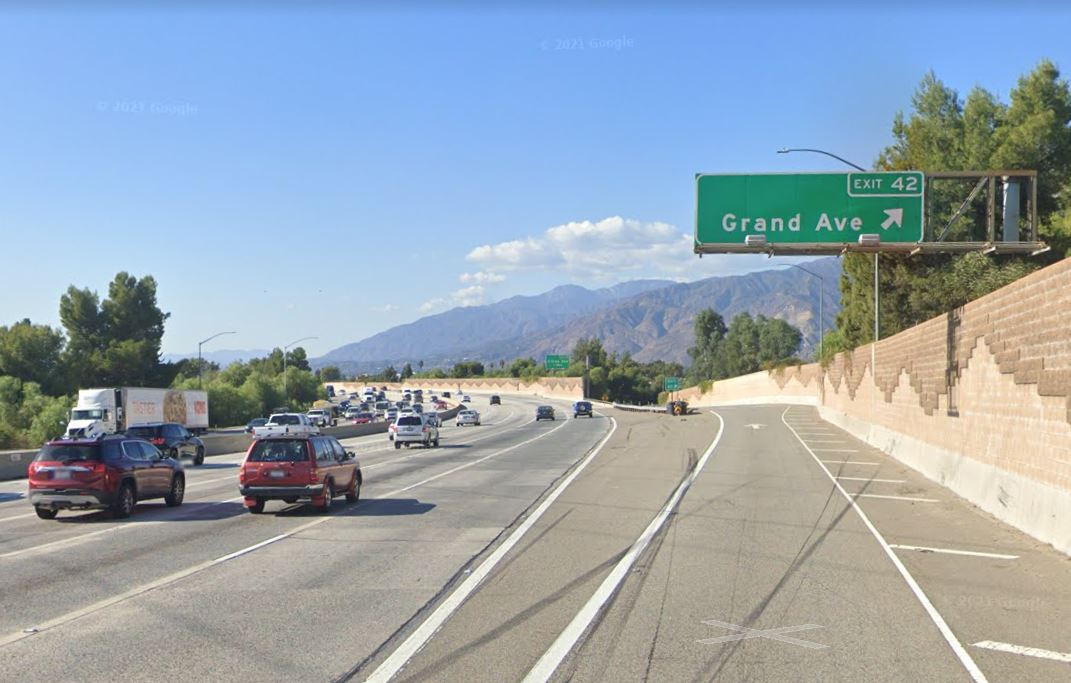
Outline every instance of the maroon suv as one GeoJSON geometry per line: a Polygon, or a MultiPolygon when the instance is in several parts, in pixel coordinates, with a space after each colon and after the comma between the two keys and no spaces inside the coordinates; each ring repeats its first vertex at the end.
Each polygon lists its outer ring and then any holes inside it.
{"type": "Polygon", "coordinates": [[[92,440],[54,440],[43,445],[28,469],[29,499],[41,519],[54,519],[60,509],[110,509],[116,517],[127,517],[132,513],[138,500],[163,498],[168,506],[179,506],[184,498],[185,480],[181,462],[163,455],[155,446],[145,440],[124,435],[110,435],[92,440]]]}
{"type": "Polygon", "coordinates": [[[329,512],[335,496],[345,494],[347,501],[355,502],[359,499],[362,477],[359,463],[352,452],[347,452],[334,437],[290,434],[257,439],[251,445],[239,473],[240,492],[249,511],[255,514],[262,513],[267,500],[282,500],[287,503],[309,502],[321,512],[329,512]]]}

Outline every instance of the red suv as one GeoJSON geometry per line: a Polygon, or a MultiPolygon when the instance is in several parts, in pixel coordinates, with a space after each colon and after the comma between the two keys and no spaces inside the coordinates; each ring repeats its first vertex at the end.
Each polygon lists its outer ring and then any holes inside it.
{"type": "Polygon", "coordinates": [[[179,506],[184,498],[185,480],[181,462],[165,456],[154,446],[145,440],[122,435],[109,435],[93,440],[54,440],[43,445],[28,469],[29,499],[41,519],[54,519],[60,509],[111,509],[115,517],[128,517],[139,500],[162,497],[168,506],[179,506]]]}
{"type": "Polygon", "coordinates": [[[309,502],[321,512],[330,511],[335,495],[344,494],[348,502],[358,501],[363,480],[358,460],[353,453],[346,451],[334,436],[284,435],[261,438],[252,443],[239,472],[240,491],[250,512],[256,514],[263,512],[266,500],[282,500],[287,503],[309,502]]]}

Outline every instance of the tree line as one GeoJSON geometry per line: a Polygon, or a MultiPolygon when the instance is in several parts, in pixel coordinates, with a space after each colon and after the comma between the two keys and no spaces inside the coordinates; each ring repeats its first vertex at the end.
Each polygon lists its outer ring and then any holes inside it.
{"type": "MultiPolygon", "coordinates": [[[[120,271],[109,284],[103,300],[96,291],[71,285],[59,300],[61,330],[26,319],[0,327],[0,449],[34,447],[61,433],[79,388],[123,386],[198,388],[198,369],[203,370],[204,388],[208,391],[211,426],[235,426],[284,405],[281,349],[275,349],[268,357],[230,365],[225,371],[208,362],[199,367],[196,359],[162,363],[159,355],[168,314],[157,305],[157,283],[151,275],[139,277],[120,271]]],[[[304,349],[300,347],[288,352],[286,382],[292,406],[302,408],[319,398],[319,378],[310,370],[304,349]]]]}
{"type": "MultiPolygon", "coordinates": [[[[964,254],[916,255],[882,254],[879,259],[880,298],[880,333],[883,338],[957,308],[1053,262],[1071,255],[1071,90],[1052,61],[1045,60],[1018,80],[1006,104],[986,89],[976,86],[964,98],[930,72],[923,78],[914,95],[910,115],[897,114],[892,124],[893,143],[879,154],[875,166],[878,170],[967,171],[1014,169],[1037,170],[1039,235],[1052,249],[1041,256],[964,254]]],[[[842,296],[836,327],[824,338],[824,362],[836,353],[873,341],[873,257],[851,253],[844,258],[840,285],[842,296]]],[[[929,223],[941,232],[969,194],[971,181],[955,184],[943,180],[928,191],[929,223]]],[[[984,241],[986,202],[984,196],[967,205],[965,215],[948,229],[945,241],[984,241]]]]}

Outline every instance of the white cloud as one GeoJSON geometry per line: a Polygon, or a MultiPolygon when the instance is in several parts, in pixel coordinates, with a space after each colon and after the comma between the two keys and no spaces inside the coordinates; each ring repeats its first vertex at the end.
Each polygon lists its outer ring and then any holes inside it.
{"type": "Polygon", "coordinates": [[[496,284],[505,281],[506,277],[499,273],[480,271],[473,273],[462,273],[459,277],[459,281],[463,283],[492,284],[496,284]]]}
{"type": "Polygon", "coordinates": [[[646,222],[614,216],[597,221],[575,221],[549,228],[540,236],[476,247],[466,256],[466,260],[480,265],[484,272],[495,274],[501,271],[539,270],[556,270],[568,274],[600,280],[611,280],[626,277],[666,277],[678,279],[695,278],[697,259],[692,250],[694,238],[669,224],[662,222],[646,222]]]}
{"type": "Polygon", "coordinates": [[[419,313],[428,313],[440,309],[456,307],[477,306],[484,302],[485,287],[480,284],[476,284],[454,291],[447,297],[436,297],[429,300],[417,308],[419,313]]]}

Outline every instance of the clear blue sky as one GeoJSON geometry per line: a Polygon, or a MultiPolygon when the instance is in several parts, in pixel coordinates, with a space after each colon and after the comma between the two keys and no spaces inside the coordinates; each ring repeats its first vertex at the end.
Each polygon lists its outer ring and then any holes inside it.
{"type": "Polygon", "coordinates": [[[977,83],[1006,98],[1016,79],[1045,56],[1071,70],[1070,14],[1057,3],[1012,14],[997,3],[973,6],[908,3],[901,13],[858,12],[845,3],[820,4],[799,12],[782,4],[760,5],[757,12],[702,10],[695,4],[572,11],[564,3],[519,13],[472,4],[423,4],[403,13],[328,2],[300,12],[281,2],[256,10],[231,5],[137,12],[133,2],[35,12],[27,5],[0,8],[0,231],[2,242],[0,325],[24,318],[58,325],[58,298],[70,283],[102,291],[118,270],[157,277],[161,307],[170,312],[164,352],[195,352],[197,340],[230,328],[240,333],[212,343],[213,348],[270,348],[308,334],[321,338],[306,345],[313,355],[449,306],[540,292],[565,281],[594,286],[643,277],[694,279],[770,266],[764,257],[695,258],[687,248],[693,220],[694,172],[837,169],[822,157],[774,154],[782,146],[824,147],[867,166],[890,140],[890,123],[929,68],[963,94],[977,83]]]}

